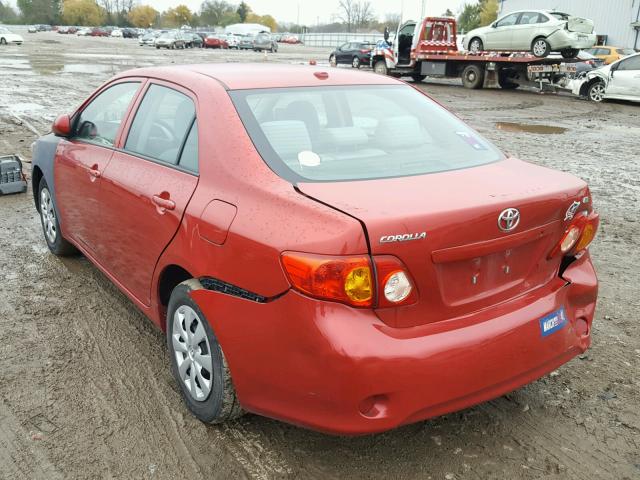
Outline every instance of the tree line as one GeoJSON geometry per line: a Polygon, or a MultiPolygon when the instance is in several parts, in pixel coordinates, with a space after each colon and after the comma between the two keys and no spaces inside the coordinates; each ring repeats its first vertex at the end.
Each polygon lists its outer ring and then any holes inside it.
{"type": "Polygon", "coordinates": [[[497,17],[499,7],[498,0],[479,0],[473,3],[465,3],[461,12],[457,20],[459,32],[469,32],[469,31],[479,27],[488,25],[494,21],[497,17]]]}

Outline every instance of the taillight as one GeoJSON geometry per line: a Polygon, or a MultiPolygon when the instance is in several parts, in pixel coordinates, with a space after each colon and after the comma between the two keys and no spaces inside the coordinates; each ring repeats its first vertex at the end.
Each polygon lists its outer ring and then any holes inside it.
{"type": "Polygon", "coordinates": [[[371,51],[372,50],[362,49],[360,51],[361,54],[369,54],[371,51]]]}
{"type": "Polygon", "coordinates": [[[369,256],[359,256],[339,257],[293,252],[284,252],[282,256],[282,262],[288,277],[293,287],[297,290],[312,297],[336,301],[359,307],[370,307],[373,303],[374,293],[373,276],[369,256]]]}
{"type": "Polygon", "coordinates": [[[333,256],[294,252],[283,252],[282,263],[292,287],[303,294],[316,298],[344,303],[356,307],[386,307],[412,304],[417,300],[417,293],[410,275],[400,260],[395,257],[386,255],[374,257],[375,273],[369,256],[333,256]]]}
{"type": "Polygon", "coordinates": [[[549,254],[549,259],[559,253],[563,255],[572,255],[584,250],[588,247],[594,238],[599,224],[599,215],[593,212],[587,216],[580,216],[568,226],[560,241],[549,254]]]}

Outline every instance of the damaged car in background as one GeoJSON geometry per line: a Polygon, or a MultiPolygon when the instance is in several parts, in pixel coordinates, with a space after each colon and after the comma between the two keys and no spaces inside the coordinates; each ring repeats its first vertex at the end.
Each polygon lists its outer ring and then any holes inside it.
{"type": "Polygon", "coordinates": [[[592,70],[572,81],[569,87],[575,95],[585,97],[595,102],[611,99],[640,102],[640,53],[625,57],[611,64],[592,70]]]}
{"type": "Polygon", "coordinates": [[[530,51],[535,57],[546,57],[552,52],[560,52],[564,58],[574,58],[580,50],[592,47],[596,42],[596,36],[593,21],[559,12],[543,10],[529,10],[509,13],[487,26],[471,30],[463,39],[464,48],[472,53],[478,53],[484,51],[530,51]]]}

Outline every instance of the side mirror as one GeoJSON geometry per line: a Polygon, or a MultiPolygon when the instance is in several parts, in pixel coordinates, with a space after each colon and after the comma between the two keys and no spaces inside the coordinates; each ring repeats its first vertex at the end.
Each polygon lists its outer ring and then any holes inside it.
{"type": "Polygon", "coordinates": [[[57,136],[63,137],[67,137],[71,135],[71,121],[69,115],[64,114],[57,117],[53,123],[52,128],[52,132],[57,136]]]}
{"type": "Polygon", "coordinates": [[[497,22],[493,22],[490,26],[492,27],[490,28],[496,28],[497,26],[497,22]]]}

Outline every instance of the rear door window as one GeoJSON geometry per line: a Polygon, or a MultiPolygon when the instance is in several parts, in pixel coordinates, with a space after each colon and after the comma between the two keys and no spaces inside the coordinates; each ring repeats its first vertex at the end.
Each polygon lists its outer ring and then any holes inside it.
{"type": "Polygon", "coordinates": [[[129,132],[125,147],[127,151],[169,164],[176,165],[185,139],[195,117],[195,105],[189,96],[168,87],[153,84],[148,89],[137,111],[129,132]]]}
{"type": "Polygon", "coordinates": [[[537,12],[523,12],[520,17],[520,18],[518,22],[519,25],[527,25],[540,23],[540,14],[537,12]]]}
{"type": "Polygon", "coordinates": [[[80,114],[75,123],[75,138],[92,143],[110,147],[114,145],[115,138],[130,104],[140,85],[140,82],[123,82],[110,87],[99,94],[80,114]]]}
{"type": "Polygon", "coordinates": [[[179,166],[194,173],[198,173],[199,169],[198,160],[198,133],[197,122],[195,119],[186,140],[179,161],[179,166]]]}
{"type": "Polygon", "coordinates": [[[635,56],[621,61],[618,69],[621,71],[626,71],[630,70],[634,71],[636,70],[640,70],[640,55],[635,56]]]}

